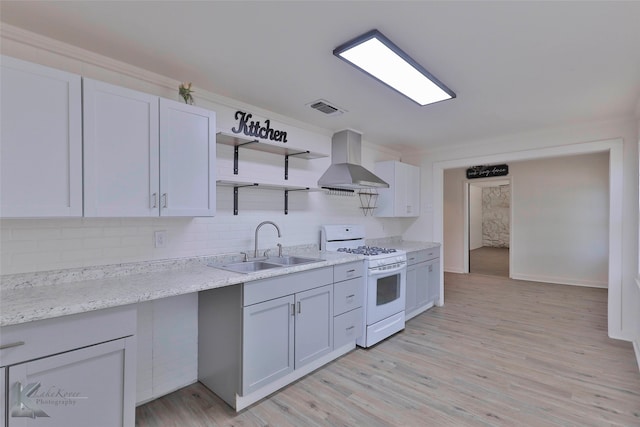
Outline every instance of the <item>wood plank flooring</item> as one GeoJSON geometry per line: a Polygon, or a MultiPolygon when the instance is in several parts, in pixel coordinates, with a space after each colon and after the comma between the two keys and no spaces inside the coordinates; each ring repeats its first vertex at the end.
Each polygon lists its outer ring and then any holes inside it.
{"type": "Polygon", "coordinates": [[[509,277],[509,248],[482,247],[470,251],[469,256],[469,263],[470,272],[474,274],[492,275],[494,276],[509,277]]]}
{"type": "Polygon", "coordinates": [[[137,427],[246,426],[625,426],[640,426],[640,375],[631,344],[609,339],[606,332],[607,290],[520,281],[497,277],[446,273],[445,278],[446,306],[434,308],[408,322],[405,330],[367,350],[357,349],[238,414],[198,383],[137,408],[137,427]]]}

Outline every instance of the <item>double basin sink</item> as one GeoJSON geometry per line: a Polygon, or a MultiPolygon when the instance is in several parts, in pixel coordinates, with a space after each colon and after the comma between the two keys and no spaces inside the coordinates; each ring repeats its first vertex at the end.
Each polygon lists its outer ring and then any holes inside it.
{"type": "Polygon", "coordinates": [[[240,273],[248,273],[261,271],[276,268],[288,267],[297,265],[301,265],[325,261],[321,259],[309,258],[294,256],[281,256],[279,257],[270,257],[247,261],[241,262],[231,263],[223,265],[210,265],[213,267],[240,273]]]}

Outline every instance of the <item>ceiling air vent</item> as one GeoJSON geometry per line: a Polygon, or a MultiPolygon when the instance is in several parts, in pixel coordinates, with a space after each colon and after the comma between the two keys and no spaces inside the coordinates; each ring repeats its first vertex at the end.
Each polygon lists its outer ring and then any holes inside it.
{"type": "Polygon", "coordinates": [[[311,108],[319,111],[327,115],[334,116],[343,114],[346,110],[340,108],[330,104],[327,100],[319,99],[306,105],[311,108]]]}

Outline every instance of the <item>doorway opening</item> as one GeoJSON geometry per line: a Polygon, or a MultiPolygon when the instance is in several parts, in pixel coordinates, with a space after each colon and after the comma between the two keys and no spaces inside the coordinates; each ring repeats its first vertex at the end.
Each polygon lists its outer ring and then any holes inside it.
{"type": "Polygon", "coordinates": [[[468,208],[468,245],[469,273],[506,277],[510,277],[509,262],[511,239],[511,189],[510,180],[492,180],[467,182],[468,208]]]}

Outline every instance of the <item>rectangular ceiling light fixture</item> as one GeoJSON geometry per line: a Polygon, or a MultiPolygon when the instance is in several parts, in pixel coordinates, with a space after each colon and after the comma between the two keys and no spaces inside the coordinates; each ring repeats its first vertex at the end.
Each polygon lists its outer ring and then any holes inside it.
{"type": "Polygon", "coordinates": [[[456,94],[447,87],[424,68],[377,30],[372,30],[347,42],[334,49],[333,54],[399,92],[422,106],[449,99],[455,98],[456,94]]]}

